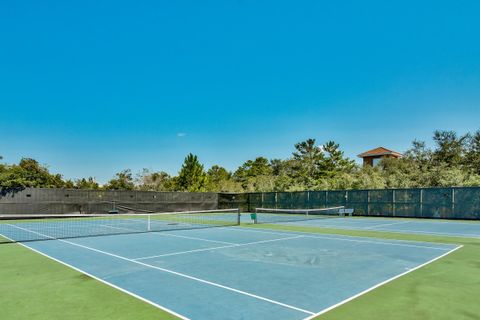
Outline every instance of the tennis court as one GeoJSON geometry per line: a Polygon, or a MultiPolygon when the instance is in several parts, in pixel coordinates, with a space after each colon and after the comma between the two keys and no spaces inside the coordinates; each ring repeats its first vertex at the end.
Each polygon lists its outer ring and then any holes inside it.
{"type": "Polygon", "coordinates": [[[189,217],[173,224],[171,216],[166,220],[155,219],[139,222],[135,220],[111,219],[115,226],[104,220],[62,220],[54,219],[41,223],[29,220],[14,224],[2,224],[1,233],[12,240],[30,240],[20,244],[116,288],[185,319],[309,319],[370,290],[438,259],[459,248],[455,245],[434,243],[390,240],[334,235],[326,235],[254,229],[231,225],[227,227],[214,222],[235,219],[235,215],[228,211],[223,219],[215,213],[216,218],[204,217],[202,227],[187,230],[186,225],[194,221],[189,217]],[[101,232],[102,226],[107,229],[102,235],[82,234],[78,237],[59,231],[66,223],[71,233],[75,230],[95,229],[95,234],[101,232]],[[158,225],[158,231],[173,227],[166,232],[153,232],[158,225]],[[142,226],[132,232],[137,223],[142,226]],[[105,235],[116,230],[119,234],[105,235]],[[144,232],[144,225],[152,229],[144,232]]]}
{"type": "MultiPolygon", "coordinates": [[[[363,230],[413,234],[445,236],[473,238],[480,238],[480,223],[476,221],[434,220],[425,219],[393,218],[357,217],[331,217],[310,218],[294,218],[288,215],[284,218],[277,214],[270,218],[268,214],[263,223],[282,223],[291,225],[339,229],[356,230],[363,230]]],[[[244,217],[243,222],[251,222],[248,217],[244,217]]]]}

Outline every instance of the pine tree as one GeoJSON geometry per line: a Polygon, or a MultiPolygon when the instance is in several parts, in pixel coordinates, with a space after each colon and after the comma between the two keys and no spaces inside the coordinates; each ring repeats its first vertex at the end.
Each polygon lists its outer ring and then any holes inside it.
{"type": "Polygon", "coordinates": [[[204,170],[204,166],[200,163],[196,155],[189,153],[185,159],[181,169],[178,176],[177,183],[177,187],[179,190],[193,192],[199,192],[206,191],[207,185],[207,176],[204,170]]]}
{"type": "Polygon", "coordinates": [[[293,167],[295,174],[294,178],[300,183],[307,187],[307,188],[311,188],[315,185],[317,180],[320,176],[320,171],[319,171],[321,163],[324,161],[324,156],[323,152],[322,147],[316,145],[316,139],[306,139],[308,140],[295,144],[295,148],[296,150],[293,154],[293,167]]]}

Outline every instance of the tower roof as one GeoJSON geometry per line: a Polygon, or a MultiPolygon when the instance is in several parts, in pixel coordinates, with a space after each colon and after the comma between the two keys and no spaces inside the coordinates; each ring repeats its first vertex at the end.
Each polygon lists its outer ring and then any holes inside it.
{"type": "Polygon", "coordinates": [[[361,158],[378,156],[387,155],[391,155],[395,157],[400,157],[404,156],[400,153],[383,147],[377,147],[377,148],[364,152],[357,156],[361,158]]]}

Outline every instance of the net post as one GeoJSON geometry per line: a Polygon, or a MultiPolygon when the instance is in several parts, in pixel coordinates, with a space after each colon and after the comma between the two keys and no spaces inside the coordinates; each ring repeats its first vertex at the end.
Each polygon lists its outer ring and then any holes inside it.
{"type": "Polygon", "coordinates": [[[151,231],[151,216],[149,213],[147,216],[147,231],[151,231]]]}
{"type": "Polygon", "coordinates": [[[240,208],[237,208],[237,225],[240,225],[241,221],[241,215],[240,208]]]}

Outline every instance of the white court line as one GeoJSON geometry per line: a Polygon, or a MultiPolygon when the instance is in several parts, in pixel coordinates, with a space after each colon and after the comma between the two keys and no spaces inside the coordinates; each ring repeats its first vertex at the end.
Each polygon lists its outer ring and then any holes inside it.
{"type": "MultiPolygon", "coordinates": [[[[314,225],[305,223],[303,224],[297,223],[293,220],[290,225],[298,225],[305,226],[314,227],[318,226],[322,228],[329,228],[347,230],[370,230],[374,228],[403,223],[425,223],[438,224],[442,224],[469,225],[467,226],[475,225],[476,222],[468,223],[452,221],[422,221],[411,220],[403,222],[366,227],[358,226],[350,226],[342,224],[318,224],[314,225]]],[[[480,234],[457,233],[445,232],[422,231],[418,231],[409,229],[387,229],[385,230],[372,230],[375,231],[392,233],[423,234],[441,236],[457,237],[466,238],[480,238],[480,234]]],[[[363,220],[360,219],[358,220],[350,220],[352,221],[369,221],[365,219],[375,219],[380,220],[380,218],[366,218],[363,220]]],[[[314,221],[320,221],[319,219],[314,221]]]]}
{"type": "MultiPolygon", "coordinates": [[[[183,236],[181,235],[168,234],[160,232],[161,231],[157,232],[153,231],[145,231],[145,233],[150,233],[155,234],[160,236],[173,237],[183,238],[193,240],[198,240],[208,242],[216,243],[220,243],[230,245],[236,245],[236,243],[221,241],[207,239],[196,237],[183,236]]],[[[104,227],[134,232],[138,230],[127,228],[110,226],[106,225],[101,225],[104,227]]],[[[111,234],[114,235],[119,235],[117,234],[111,234]]],[[[170,230],[173,231],[175,230],[170,230]]]]}
{"type": "Polygon", "coordinates": [[[459,233],[439,232],[420,231],[410,230],[399,229],[395,230],[379,230],[377,231],[396,233],[418,234],[422,234],[440,236],[458,237],[465,238],[480,238],[480,234],[469,234],[459,233]]]}
{"type": "Polygon", "coordinates": [[[468,225],[470,226],[475,225],[480,226],[480,222],[477,220],[469,220],[453,219],[431,218],[419,218],[397,217],[392,217],[388,218],[386,217],[364,216],[357,216],[348,219],[368,221],[369,220],[375,221],[373,220],[380,220],[387,221],[393,219],[419,223],[436,224],[441,224],[464,225],[468,225]]]}
{"type": "MultiPolygon", "coordinates": [[[[356,236],[342,236],[345,238],[314,235],[308,232],[296,231],[277,232],[269,231],[258,231],[261,230],[269,230],[262,228],[247,228],[249,227],[236,228],[228,227],[229,230],[237,230],[246,232],[246,230],[242,230],[242,228],[256,232],[280,235],[288,235],[294,232],[297,233],[306,234],[306,237],[338,240],[343,241],[348,241],[372,243],[384,245],[404,246],[417,247],[422,247],[430,249],[445,250],[449,249],[434,247],[424,246],[409,244],[405,244],[406,240],[394,240],[401,243],[395,243],[384,241],[376,241],[360,240],[356,239],[352,240],[344,237],[357,238],[356,236]]],[[[430,235],[459,237],[476,238],[480,238],[480,235],[468,234],[456,234],[415,231],[403,230],[396,231],[388,230],[391,233],[406,233],[413,234],[417,233],[430,235]]],[[[234,245],[236,243],[225,242],[194,237],[187,237],[193,240],[198,240],[210,242],[216,242],[234,245]]],[[[185,237],[185,236],[176,235],[159,232],[151,232],[160,236],[185,237]]],[[[132,231],[139,231],[132,229],[102,225],[102,226],[121,230],[132,231]]],[[[364,227],[349,227],[348,230],[364,230],[364,227]]],[[[448,246],[452,244],[444,244],[448,246]]],[[[347,228],[340,228],[345,230],[347,228]]]]}
{"type": "MultiPolygon", "coordinates": [[[[459,233],[439,232],[419,231],[408,229],[407,230],[403,229],[386,229],[384,230],[380,229],[376,230],[368,229],[368,227],[345,226],[335,225],[330,225],[326,228],[340,229],[345,230],[357,230],[361,231],[366,229],[378,232],[383,232],[399,234],[412,234],[440,236],[456,237],[463,238],[480,238],[480,234],[471,234],[459,233]]],[[[441,221],[437,223],[442,223],[441,221]]]]}
{"type": "Polygon", "coordinates": [[[230,248],[246,246],[260,244],[280,241],[287,240],[295,239],[304,237],[303,235],[299,235],[297,236],[289,237],[274,239],[259,241],[251,242],[240,244],[235,244],[223,246],[207,248],[196,249],[192,250],[178,252],[163,254],[151,256],[132,259],[133,260],[143,260],[161,257],[164,257],[184,254],[200,252],[217,250],[226,248],[230,248]]]}
{"type": "Polygon", "coordinates": [[[395,225],[409,223],[413,222],[411,221],[400,221],[402,222],[397,222],[382,224],[366,227],[361,227],[359,228],[367,229],[371,229],[381,227],[395,225]]]}
{"type": "MultiPolygon", "coordinates": [[[[220,243],[227,244],[236,244],[229,242],[221,241],[206,239],[202,238],[185,236],[168,234],[169,235],[165,234],[156,233],[156,234],[160,235],[176,237],[189,239],[194,240],[200,240],[208,242],[220,243]]],[[[155,224],[156,223],[161,225],[163,226],[166,224],[162,221],[151,221],[151,224],[155,224]]],[[[128,219],[135,222],[137,221],[134,219],[128,219]]],[[[154,234],[156,230],[151,230],[154,234]]],[[[121,223],[125,224],[129,224],[127,222],[121,223]]],[[[173,231],[175,231],[175,229],[170,230],[173,231]]]]}
{"type": "Polygon", "coordinates": [[[208,242],[216,243],[220,243],[232,245],[238,245],[235,243],[222,241],[206,239],[205,238],[193,237],[180,235],[170,234],[158,232],[152,232],[155,234],[163,236],[175,237],[188,239],[193,240],[198,240],[208,242]]]}
{"type": "Polygon", "coordinates": [[[143,262],[137,261],[118,255],[97,249],[62,239],[56,239],[52,237],[14,225],[10,225],[10,226],[29,232],[33,233],[65,243],[99,253],[119,259],[154,269],[188,279],[220,288],[243,295],[260,300],[264,301],[297,311],[307,314],[312,315],[316,314],[314,312],[303,309],[293,306],[274,300],[230,287],[206,280],[164,268],[148,264],[143,262]]]}
{"type": "Polygon", "coordinates": [[[67,263],[61,260],[55,258],[45,253],[24,244],[16,241],[2,234],[0,234],[3,237],[23,247],[41,255],[45,257],[61,264],[83,274],[120,291],[136,298],[155,307],[173,315],[183,320],[190,320],[190,319],[176,312],[145,298],[125,289],[122,288],[102,279],[87,272],[81,269],[67,263]]]}
{"type": "MultiPolygon", "coordinates": [[[[282,235],[286,235],[294,233],[301,233],[306,238],[313,238],[333,240],[352,242],[365,243],[381,245],[386,245],[399,246],[419,248],[428,249],[441,250],[443,251],[450,250],[450,248],[444,248],[429,246],[418,245],[412,244],[403,243],[398,243],[383,241],[364,240],[356,239],[351,239],[343,237],[337,237],[339,236],[332,237],[316,235],[310,233],[298,231],[285,232],[263,231],[267,229],[261,229],[259,232],[257,228],[239,227],[241,228],[230,227],[229,230],[232,230],[244,232],[251,232],[249,231],[255,232],[271,234],[282,235]]],[[[400,241],[399,239],[394,241],[400,241]]]]}
{"type": "MultiPolygon", "coordinates": [[[[372,230],[372,231],[392,233],[409,234],[417,234],[422,235],[422,234],[438,236],[458,237],[463,238],[480,238],[480,234],[471,234],[459,233],[441,232],[419,231],[408,229],[388,229],[384,230],[372,230]]],[[[358,230],[360,231],[372,228],[372,227],[347,226],[344,225],[322,225],[321,227],[346,230],[358,230]]],[[[433,223],[448,223],[446,222],[432,222],[433,223]]],[[[407,221],[410,222],[416,222],[414,221],[407,221]]],[[[300,232],[299,230],[294,232],[300,232]]],[[[313,225],[308,225],[311,227],[313,225]]]]}
{"type": "Polygon", "coordinates": [[[405,275],[421,268],[440,259],[457,250],[463,247],[463,245],[461,245],[441,255],[422,264],[398,275],[388,279],[359,293],[346,299],[315,314],[303,319],[304,320],[310,320],[315,318],[333,309],[338,307],[359,297],[377,288],[397,279],[405,275]]]}

